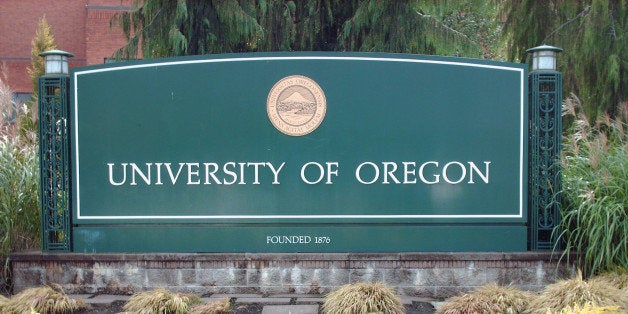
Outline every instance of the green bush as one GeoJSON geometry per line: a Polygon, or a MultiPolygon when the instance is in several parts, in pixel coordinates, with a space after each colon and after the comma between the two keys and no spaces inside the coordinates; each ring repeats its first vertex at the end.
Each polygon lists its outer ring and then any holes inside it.
{"type": "Polygon", "coordinates": [[[0,257],[2,261],[0,279],[0,291],[6,291],[8,282],[8,253],[35,247],[40,247],[40,241],[39,178],[39,160],[36,146],[28,145],[21,146],[18,139],[5,136],[0,139],[0,257]]]}
{"type": "Polygon", "coordinates": [[[578,99],[573,96],[565,101],[565,111],[576,118],[564,141],[562,163],[563,184],[562,197],[563,201],[562,220],[559,237],[565,245],[564,257],[575,251],[579,257],[578,266],[587,276],[621,267],[628,268],[628,126],[625,113],[617,113],[618,121],[605,116],[591,123],[584,114],[578,113],[581,106],[578,99]]]}

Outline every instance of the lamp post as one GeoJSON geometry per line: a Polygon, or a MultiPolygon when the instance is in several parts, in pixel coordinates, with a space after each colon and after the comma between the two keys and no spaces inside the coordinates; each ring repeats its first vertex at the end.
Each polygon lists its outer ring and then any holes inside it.
{"type": "Polygon", "coordinates": [[[527,53],[532,54],[532,71],[556,71],[556,65],[557,53],[564,51],[562,48],[545,45],[532,48],[526,50],[527,53]]]}
{"type": "Polygon", "coordinates": [[[69,83],[68,58],[73,56],[71,53],[59,50],[52,50],[40,53],[45,59],[45,74],[39,78],[39,96],[38,100],[39,110],[40,183],[41,202],[42,250],[46,252],[69,252],[71,248],[71,237],[70,178],[71,174],[70,161],[70,138],[68,122],[69,114],[69,83]]]}
{"type": "Polygon", "coordinates": [[[555,237],[554,229],[560,225],[561,182],[560,161],[562,126],[561,106],[562,102],[562,74],[556,70],[557,53],[564,51],[561,48],[545,45],[527,49],[526,52],[532,54],[532,70],[529,74],[529,117],[530,121],[529,158],[529,248],[534,251],[551,250],[559,247],[555,237]]]}
{"type": "Polygon", "coordinates": [[[45,76],[56,76],[63,75],[67,76],[69,74],[68,67],[68,58],[75,56],[71,53],[59,50],[48,50],[50,51],[41,52],[39,55],[45,58],[45,76]]]}

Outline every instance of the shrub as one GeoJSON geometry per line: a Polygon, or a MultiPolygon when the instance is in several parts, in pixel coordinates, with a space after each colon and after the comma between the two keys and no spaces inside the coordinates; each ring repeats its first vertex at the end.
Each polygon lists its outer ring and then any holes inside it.
{"type": "Polygon", "coordinates": [[[565,245],[564,257],[575,251],[579,257],[578,264],[586,276],[620,267],[628,268],[628,126],[625,115],[621,113],[616,116],[621,120],[613,120],[607,114],[591,125],[585,115],[577,113],[581,105],[577,97],[573,96],[565,101],[564,111],[577,117],[565,140],[562,160],[563,188],[562,193],[563,207],[559,238],[565,245]]]}
{"type": "Polygon", "coordinates": [[[513,287],[502,287],[495,284],[489,284],[478,289],[474,292],[469,294],[465,294],[448,299],[435,313],[446,314],[483,313],[520,313],[525,310],[532,297],[532,293],[519,290],[513,287]]]}
{"type": "Polygon", "coordinates": [[[187,313],[192,305],[198,304],[202,303],[199,297],[194,295],[174,293],[162,288],[133,295],[124,306],[124,310],[127,311],[140,314],[147,313],[187,313]]]}
{"type": "Polygon", "coordinates": [[[31,288],[23,291],[6,301],[5,306],[0,306],[0,310],[4,313],[33,313],[33,311],[39,313],[73,313],[87,308],[87,305],[81,300],[70,299],[62,290],[59,286],[49,287],[43,287],[31,288]]]}
{"type": "Polygon", "coordinates": [[[567,280],[563,280],[548,286],[544,289],[538,297],[532,299],[529,305],[528,313],[533,313],[544,314],[548,312],[555,312],[576,305],[580,307],[590,303],[599,306],[621,307],[626,306],[625,301],[625,291],[618,289],[611,284],[600,280],[593,280],[588,282],[583,279],[580,271],[575,278],[567,280]]]}
{"type": "Polygon", "coordinates": [[[211,302],[206,304],[195,306],[190,310],[189,314],[225,314],[230,312],[231,306],[229,299],[225,298],[224,299],[211,302]]]}
{"type": "Polygon", "coordinates": [[[392,314],[401,313],[405,313],[405,309],[400,299],[392,288],[380,282],[375,283],[361,283],[345,285],[327,295],[322,308],[324,313],[345,313],[349,314],[374,313],[387,313],[392,314]]]}

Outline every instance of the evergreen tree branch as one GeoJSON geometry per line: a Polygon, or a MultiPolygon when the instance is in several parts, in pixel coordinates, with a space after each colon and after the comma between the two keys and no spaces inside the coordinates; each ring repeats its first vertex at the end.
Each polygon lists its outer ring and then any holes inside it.
{"type": "Polygon", "coordinates": [[[441,27],[458,35],[476,44],[479,44],[472,40],[466,35],[448,26],[441,22],[433,16],[424,14],[418,11],[414,11],[422,18],[428,18],[430,19],[441,27]]]}
{"type": "Polygon", "coordinates": [[[591,5],[590,5],[586,7],[580,12],[580,13],[575,16],[559,26],[557,28],[544,38],[541,44],[543,44],[556,33],[564,27],[570,24],[576,20],[581,17],[585,17],[590,11],[591,5]]]}

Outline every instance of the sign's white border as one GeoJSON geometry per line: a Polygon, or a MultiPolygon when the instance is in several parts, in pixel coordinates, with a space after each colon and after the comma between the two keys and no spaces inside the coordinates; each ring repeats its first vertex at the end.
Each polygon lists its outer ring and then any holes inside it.
{"type": "Polygon", "coordinates": [[[359,57],[321,56],[287,56],[285,57],[250,57],[217,59],[185,60],[168,62],[140,64],[80,71],[74,72],[74,127],[75,171],[76,203],[77,219],[92,220],[122,220],[173,219],[214,219],[218,220],[231,219],[413,219],[417,218],[428,219],[455,219],[484,218],[506,218],[510,219],[523,217],[523,207],[525,194],[524,179],[524,165],[526,161],[524,153],[525,120],[525,99],[524,95],[525,87],[525,69],[503,66],[436,60],[429,60],[394,58],[359,57]],[[396,62],[413,63],[438,64],[471,67],[475,67],[520,72],[520,119],[519,194],[519,210],[518,214],[496,215],[166,215],[144,216],[87,216],[81,214],[80,189],[80,170],[79,147],[78,88],[80,75],[141,68],[191,64],[230,62],[265,61],[282,61],[285,60],[329,60],[352,61],[396,62]]]}

